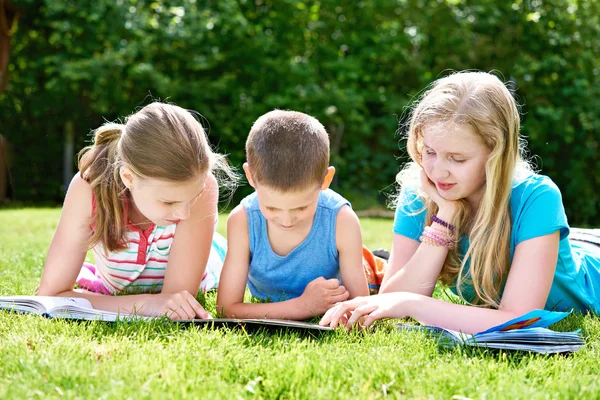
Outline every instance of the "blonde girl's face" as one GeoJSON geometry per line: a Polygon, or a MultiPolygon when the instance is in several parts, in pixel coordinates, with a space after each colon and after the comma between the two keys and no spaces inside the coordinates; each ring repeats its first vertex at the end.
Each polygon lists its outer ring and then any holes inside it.
{"type": "Polygon", "coordinates": [[[164,226],[179,222],[187,219],[190,215],[191,209],[201,196],[204,190],[206,182],[207,174],[205,173],[196,178],[182,182],[169,181],[147,178],[142,178],[137,176],[128,184],[133,204],[129,206],[142,216],[157,225],[164,226]]]}
{"type": "Polygon", "coordinates": [[[424,126],[422,141],[422,165],[428,177],[435,186],[441,197],[447,200],[455,200],[466,199],[472,207],[476,208],[483,194],[486,179],[485,166],[491,151],[484,143],[481,137],[475,133],[471,127],[467,125],[448,123],[435,123],[424,126]]]}

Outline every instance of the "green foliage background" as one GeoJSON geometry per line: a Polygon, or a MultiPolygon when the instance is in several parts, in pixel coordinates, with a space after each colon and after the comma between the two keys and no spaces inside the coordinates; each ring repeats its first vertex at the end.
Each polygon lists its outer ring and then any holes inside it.
{"type": "Polygon", "coordinates": [[[72,0],[12,0],[22,13],[9,67],[10,87],[0,95],[0,131],[14,147],[13,184],[18,201],[62,201],[62,157],[66,123],[70,121],[76,130],[76,150],[84,146],[92,128],[130,113],[157,97],[200,112],[205,117],[211,141],[239,167],[244,159],[244,143],[248,130],[258,116],[274,108],[301,110],[322,120],[331,135],[333,164],[338,171],[335,187],[360,207],[383,201],[379,190],[389,188],[405,157],[397,126],[407,115],[407,105],[433,80],[456,69],[495,70],[514,85],[523,113],[523,130],[538,167],[561,187],[571,225],[600,225],[600,158],[598,151],[600,116],[600,2],[593,0],[437,0],[376,0],[355,2],[282,0],[205,1],[197,0],[97,0],[92,3],[72,0]]]}

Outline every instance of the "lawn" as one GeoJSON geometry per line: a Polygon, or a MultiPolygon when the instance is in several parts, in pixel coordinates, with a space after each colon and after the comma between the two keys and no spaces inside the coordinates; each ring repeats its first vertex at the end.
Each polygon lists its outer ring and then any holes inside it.
{"type": "MultiPolygon", "coordinates": [[[[314,337],[288,333],[246,332],[180,326],[166,321],[136,322],[130,323],[72,322],[0,312],[0,399],[43,398],[207,398],[265,398],[349,399],[394,398],[494,399],[499,398],[598,398],[600,394],[600,318],[572,315],[558,327],[564,329],[581,328],[588,344],[574,354],[545,356],[520,352],[508,352],[474,349],[442,349],[420,332],[399,332],[389,323],[383,323],[370,332],[334,332],[314,337]]],[[[40,278],[46,251],[60,213],[59,209],[0,210],[0,295],[33,294],[40,278]]],[[[366,246],[389,248],[392,239],[390,219],[362,219],[366,246]]],[[[215,295],[206,297],[206,308],[214,311],[215,295]]],[[[219,231],[224,232],[225,215],[219,223],[219,231]]]]}

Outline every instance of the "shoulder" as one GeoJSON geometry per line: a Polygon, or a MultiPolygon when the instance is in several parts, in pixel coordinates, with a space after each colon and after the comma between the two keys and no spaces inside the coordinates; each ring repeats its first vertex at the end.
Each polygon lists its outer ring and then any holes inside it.
{"type": "Polygon", "coordinates": [[[411,214],[418,213],[424,210],[425,204],[424,198],[421,192],[420,188],[415,187],[411,186],[402,186],[397,197],[395,198],[394,202],[397,212],[399,210],[404,213],[411,214]]]}
{"type": "Polygon", "coordinates": [[[259,206],[258,199],[256,192],[254,192],[244,198],[236,208],[240,207],[245,209],[248,211],[259,210],[259,206]]]}
{"type": "Polygon", "coordinates": [[[420,189],[413,186],[403,186],[394,202],[396,207],[393,226],[394,233],[413,239],[418,241],[423,230],[427,211],[425,201],[420,193],[420,189]]]}
{"type": "Polygon", "coordinates": [[[230,213],[227,221],[228,227],[243,227],[241,226],[247,227],[248,220],[248,216],[246,210],[242,204],[237,205],[230,213]]]}
{"type": "Polygon", "coordinates": [[[514,180],[511,196],[511,204],[513,209],[525,206],[534,202],[543,206],[554,207],[562,203],[562,196],[559,188],[548,176],[532,173],[528,175],[514,180]]]}
{"type": "Polygon", "coordinates": [[[348,227],[348,228],[356,226],[360,226],[359,218],[354,211],[350,206],[346,205],[342,206],[337,214],[336,221],[337,227],[338,229],[348,227]]]}
{"type": "Polygon", "coordinates": [[[207,194],[204,198],[210,201],[218,201],[219,192],[219,188],[218,183],[215,177],[212,173],[208,173],[206,178],[204,192],[207,194]]]}
{"type": "Polygon", "coordinates": [[[198,216],[206,214],[207,210],[212,213],[218,201],[218,197],[219,193],[218,184],[214,176],[210,173],[208,173],[206,179],[204,188],[198,198],[198,199],[191,208],[191,216],[198,216]]]}
{"type": "Polygon", "coordinates": [[[536,237],[559,231],[561,239],[567,238],[569,232],[569,228],[560,191],[556,184],[547,176],[533,173],[514,182],[511,197],[511,211],[513,219],[513,235],[516,235],[517,243],[536,237]]]}
{"type": "Polygon", "coordinates": [[[350,206],[350,202],[342,196],[336,192],[331,189],[325,189],[320,192],[318,202],[318,206],[321,207],[335,210],[339,210],[342,208],[349,208],[350,206]],[[346,205],[349,207],[342,207],[346,205]]]}
{"type": "Polygon", "coordinates": [[[362,238],[360,223],[358,216],[356,214],[349,206],[346,205],[341,207],[341,208],[337,214],[336,221],[335,238],[336,246],[339,251],[344,248],[349,248],[346,246],[360,246],[362,243],[362,238]]]}
{"type": "Polygon", "coordinates": [[[79,172],[73,176],[73,177],[70,182],[68,190],[69,192],[73,191],[80,192],[89,192],[91,196],[92,190],[91,185],[83,178],[79,172]]]}
{"type": "Polygon", "coordinates": [[[92,212],[93,193],[91,185],[81,177],[80,173],[77,173],[72,179],[70,183],[66,194],[64,206],[66,208],[71,208],[75,207],[80,211],[81,215],[91,216],[92,212]]]}
{"type": "Polygon", "coordinates": [[[237,246],[244,243],[248,243],[250,233],[248,226],[248,216],[244,207],[240,204],[231,211],[228,217],[227,224],[227,239],[229,243],[235,242],[237,246]]]}

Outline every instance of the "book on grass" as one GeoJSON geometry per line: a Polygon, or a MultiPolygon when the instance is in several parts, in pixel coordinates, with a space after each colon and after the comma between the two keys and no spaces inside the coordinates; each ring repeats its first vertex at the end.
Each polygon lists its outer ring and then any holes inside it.
{"type": "Polygon", "coordinates": [[[81,320],[92,320],[113,321],[137,318],[146,319],[150,318],[132,314],[120,313],[94,309],[90,301],[84,298],[73,297],[43,296],[8,296],[4,297],[0,297],[0,309],[8,310],[39,315],[49,318],[55,318],[81,320]]]}
{"type": "MultiPolygon", "coordinates": [[[[49,318],[53,318],[79,320],[120,321],[139,319],[149,320],[153,317],[107,311],[94,309],[90,301],[84,298],[70,297],[38,296],[6,296],[0,298],[0,309],[25,313],[31,313],[49,318]]],[[[263,328],[274,330],[290,329],[295,330],[329,331],[333,328],[321,326],[315,323],[278,319],[247,319],[225,318],[215,318],[213,319],[198,319],[175,321],[179,323],[197,325],[205,325],[211,327],[228,327],[233,328],[238,327],[248,330],[255,330],[263,328]]]]}
{"type": "Polygon", "coordinates": [[[403,330],[422,330],[439,337],[439,343],[444,346],[451,346],[460,345],[510,350],[521,350],[547,354],[554,353],[572,352],[577,350],[585,344],[579,330],[568,332],[560,332],[551,330],[547,327],[565,318],[571,312],[557,312],[542,310],[534,310],[524,315],[476,334],[470,334],[431,326],[409,325],[396,325],[403,330]]]}

